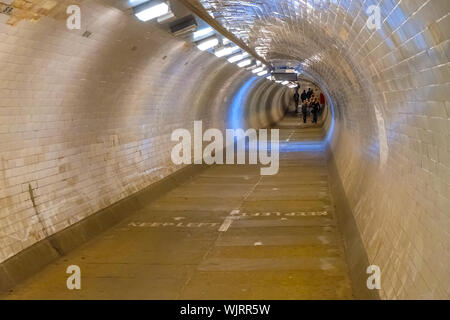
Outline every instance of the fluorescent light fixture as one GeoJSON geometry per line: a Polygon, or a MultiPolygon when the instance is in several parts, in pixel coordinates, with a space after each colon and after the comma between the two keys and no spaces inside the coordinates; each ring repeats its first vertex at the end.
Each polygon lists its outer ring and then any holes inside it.
{"type": "Polygon", "coordinates": [[[262,65],[261,61],[257,60],[259,61],[256,61],[256,65],[258,66],[262,65]]]}
{"type": "Polygon", "coordinates": [[[289,84],[289,81],[285,81],[280,83],[283,85],[285,85],[289,84]]]}
{"type": "Polygon", "coordinates": [[[218,57],[222,57],[228,55],[229,55],[229,48],[221,48],[223,49],[218,49],[220,50],[215,51],[215,55],[218,57]]]}
{"type": "Polygon", "coordinates": [[[249,54],[246,52],[245,52],[231,56],[228,60],[230,63],[234,63],[244,59],[244,58],[248,57],[249,54]]]}
{"type": "Polygon", "coordinates": [[[269,71],[265,70],[260,72],[256,75],[260,76],[263,76],[267,74],[268,72],[269,71]]]}
{"type": "Polygon", "coordinates": [[[264,70],[264,67],[259,67],[251,71],[254,72],[252,73],[256,73],[255,74],[260,72],[264,70]]]}
{"type": "Polygon", "coordinates": [[[239,68],[240,67],[242,68],[248,66],[252,63],[251,59],[247,59],[237,64],[239,68]]]}
{"type": "Polygon", "coordinates": [[[131,6],[137,6],[145,2],[148,2],[148,0],[130,0],[128,1],[131,6]]]}
{"type": "Polygon", "coordinates": [[[193,33],[194,40],[195,40],[210,34],[213,33],[214,30],[210,27],[208,27],[197,31],[193,33]]]}
{"type": "Polygon", "coordinates": [[[170,11],[169,12],[169,13],[160,17],[157,18],[157,22],[160,23],[162,23],[171,19],[175,17],[174,13],[170,11]]]}
{"type": "Polygon", "coordinates": [[[234,53],[240,50],[240,47],[236,46],[234,46],[230,47],[231,54],[232,53],[234,53]]]}
{"type": "Polygon", "coordinates": [[[271,80],[272,80],[272,75],[268,75],[266,78],[266,79],[271,80]]]}
{"type": "Polygon", "coordinates": [[[218,57],[228,56],[241,49],[237,46],[233,46],[235,47],[229,47],[223,48],[215,52],[215,55],[218,57]]]}
{"type": "Polygon", "coordinates": [[[217,38],[213,38],[211,39],[206,39],[206,40],[201,42],[197,44],[197,48],[202,51],[205,51],[214,47],[218,45],[219,44],[219,40],[217,38]]]}
{"type": "Polygon", "coordinates": [[[145,4],[136,8],[135,16],[140,20],[145,22],[168,14],[169,12],[169,8],[168,4],[164,3],[151,3],[147,5],[145,4]]]}
{"type": "Polygon", "coordinates": [[[233,63],[241,60],[245,57],[241,54],[236,54],[238,55],[235,55],[229,58],[228,61],[231,63],[233,63]]]}
{"type": "Polygon", "coordinates": [[[232,41],[227,38],[223,38],[223,42],[221,42],[225,45],[231,43],[232,41]]]}

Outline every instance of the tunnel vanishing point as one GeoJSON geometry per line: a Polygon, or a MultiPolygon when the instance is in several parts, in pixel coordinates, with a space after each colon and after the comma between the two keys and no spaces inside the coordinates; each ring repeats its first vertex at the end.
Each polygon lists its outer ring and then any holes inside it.
{"type": "MultiPolygon", "coordinates": [[[[0,0],[0,299],[424,299],[450,299],[450,1],[446,0],[89,0],[0,0]],[[188,159],[214,141],[213,136],[198,136],[204,145],[196,150],[194,123],[199,121],[218,135],[229,129],[264,130],[278,134],[277,148],[269,145],[269,154],[277,155],[278,171],[272,175],[261,175],[262,163],[175,163],[171,157],[177,143],[172,132],[182,128],[193,135],[188,159]],[[308,110],[305,124],[293,97],[299,87],[325,99],[315,125],[308,110]]],[[[226,154],[216,147],[210,156],[226,154]]]]}

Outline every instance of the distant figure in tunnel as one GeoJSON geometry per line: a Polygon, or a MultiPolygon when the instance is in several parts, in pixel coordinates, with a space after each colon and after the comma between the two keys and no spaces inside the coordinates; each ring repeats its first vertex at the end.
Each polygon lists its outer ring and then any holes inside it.
{"type": "Polygon", "coordinates": [[[311,103],[312,107],[312,111],[313,119],[312,123],[313,123],[317,124],[318,120],[319,107],[319,103],[318,103],[317,99],[313,99],[315,100],[311,103]]]}
{"type": "Polygon", "coordinates": [[[307,98],[307,95],[306,90],[303,90],[302,95],[301,93],[301,98],[302,104],[304,103],[307,98]]]}
{"type": "Polygon", "coordinates": [[[311,98],[313,95],[313,90],[312,92],[311,88],[309,88],[307,93],[306,94],[306,98],[307,100],[311,99],[311,98]]]}
{"type": "Polygon", "coordinates": [[[319,102],[319,99],[318,98],[314,98],[314,103],[317,108],[317,114],[320,115],[321,106],[319,102]]]}
{"type": "Polygon", "coordinates": [[[306,123],[308,108],[308,102],[309,104],[308,100],[305,100],[302,105],[303,122],[304,123],[306,123]]]}
{"type": "Polygon", "coordinates": [[[298,90],[298,88],[297,88],[295,93],[294,96],[295,108],[296,112],[300,112],[298,111],[300,96],[298,90]]]}

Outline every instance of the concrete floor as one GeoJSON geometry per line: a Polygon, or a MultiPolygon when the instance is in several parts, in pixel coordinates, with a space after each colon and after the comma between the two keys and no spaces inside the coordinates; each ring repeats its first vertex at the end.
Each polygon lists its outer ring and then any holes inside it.
{"type": "Polygon", "coordinates": [[[279,126],[281,139],[280,170],[276,176],[261,176],[259,166],[213,166],[154,202],[143,210],[134,213],[128,219],[47,267],[2,298],[13,299],[348,299],[352,297],[340,234],[337,229],[330,193],[324,150],[313,143],[323,136],[319,128],[300,128],[295,126],[301,121],[288,116],[279,126]],[[82,290],[69,291],[66,286],[66,268],[70,265],[79,265],[82,273],[82,290]],[[298,141],[312,141],[306,152],[298,141]]]}

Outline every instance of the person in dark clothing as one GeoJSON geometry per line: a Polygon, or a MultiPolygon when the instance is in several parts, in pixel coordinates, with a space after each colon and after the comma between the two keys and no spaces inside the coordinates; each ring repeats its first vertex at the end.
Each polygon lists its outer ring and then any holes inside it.
{"type": "Polygon", "coordinates": [[[302,104],[304,103],[307,98],[307,95],[306,90],[303,90],[302,95],[301,93],[301,98],[302,104]]]}
{"type": "Polygon", "coordinates": [[[319,103],[319,99],[318,98],[314,98],[314,103],[317,108],[317,112],[318,116],[320,114],[320,110],[321,108],[319,103]]]}
{"type": "Polygon", "coordinates": [[[317,124],[318,120],[318,115],[319,109],[317,101],[314,101],[312,104],[312,109],[313,119],[312,123],[313,123],[317,124]]]}
{"type": "Polygon", "coordinates": [[[310,98],[311,100],[311,98],[313,94],[313,90],[312,92],[311,88],[309,88],[307,93],[306,93],[308,101],[310,98]]]}
{"type": "Polygon", "coordinates": [[[296,112],[298,112],[298,109],[300,97],[298,90],[299,89],[297,89],[294,95],[295,106],[296,108],[296,112]]]}
{"type": "Polygon", "coordinates": [[[306,100],[307,101],[303,102],[302,106],[303,122],[306,123],[308,107],[308,101],[306,100]]]}

